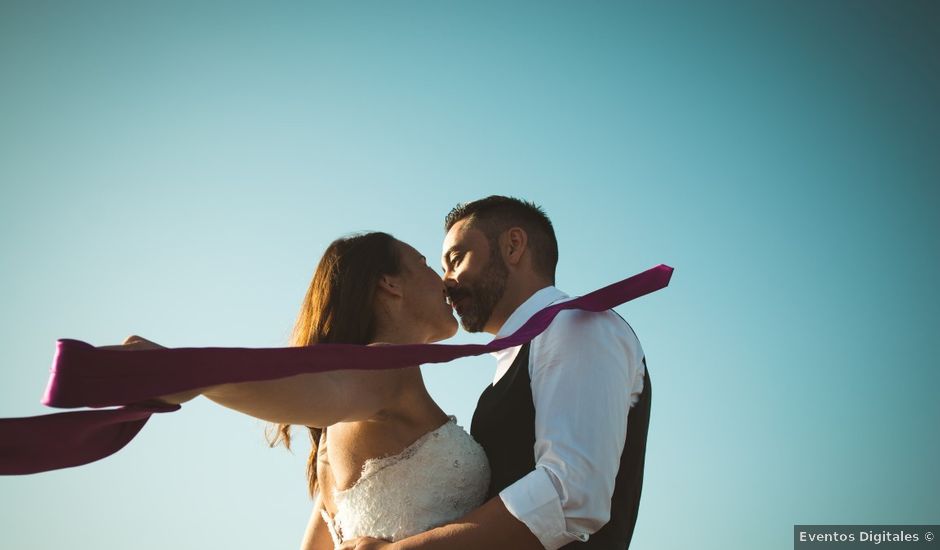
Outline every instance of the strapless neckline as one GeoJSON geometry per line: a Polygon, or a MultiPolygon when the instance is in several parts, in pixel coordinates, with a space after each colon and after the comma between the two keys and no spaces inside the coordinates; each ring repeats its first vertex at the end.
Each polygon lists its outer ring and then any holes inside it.
{"type": "Polygon", "coordinates": [[[447,428],[449,424],[456,423],[456,417],[452,415],[448,415],[448,420],[439,426],[425,433],[398,453],[383,457],[369,458],[364,461],[359,477],[348,489],[334,489],[332,493],[334,497],[340,497],[353,491],[369,477],[374,475],[385,468],[408,458],[413,455],[431,438],[436,434],[447,428]]]}
{"type": "Polygon", "coordinates": [[[481,446],[458,424],[455,416],[448,414],[448,421],[424,434],[395,455],[368,459],[364,462],[359,479],[347,489],[332,491],[335,515],[321,508],[321,515],[336,546],[344,540],[365,536],[395,541],[456,520],[483,503],[489,486],[490,473],[488,460],[481,446]]]}

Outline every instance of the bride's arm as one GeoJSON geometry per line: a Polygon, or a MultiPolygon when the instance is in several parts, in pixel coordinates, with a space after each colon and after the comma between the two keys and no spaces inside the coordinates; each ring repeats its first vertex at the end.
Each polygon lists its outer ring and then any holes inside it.
{"type": "Polygon", "coordinates": [[[333,550],[334,544],[326,524],[321,514],[323,504],[320,496],[318,493],[313,510],[301,546],[300,550],[333,550]]]}
{"type": "MultiPolygon", "coordinates": [[[[201,394],[221,405],[269,422],[322,427],[345,421],[367,420],[396,400],[403,382],[400,369],[385,370],[342,370],[303,374],[272,380],[224,384],[162,397],[164,401],[171,403],[183,403],[201,394]]],[[[127,338],[121,346],[101,346],[102,349],[156,349],[165,347],[133,334],[127,338]]]]}
{"type": "Polygon", "coordinates": [[[398,369],[369,371],[349,370],[302,374],[285,378],[262,381],[225,384],[204,389],[203,395],[221,405],[273,423],[304,425],[312,427],[322,427],[345,421],[366,420],[373,417],[395,400],[400,388],[402,377],[398,369]]]}

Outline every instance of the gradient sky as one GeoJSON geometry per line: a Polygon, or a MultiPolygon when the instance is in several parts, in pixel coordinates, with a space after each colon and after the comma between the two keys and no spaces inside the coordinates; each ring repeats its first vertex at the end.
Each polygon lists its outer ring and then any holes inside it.
{"type": "MultiPolygon", "coordinates": [[[[317,259],[331,240],[355,230],[388,230],[433,260],[439,258],[443,217],[454,204],[499,192],[541,203],[555,224],[561,251],[557,286],[572,294],[583,293],[664,262],[676,268],[670,287],[617,309],[635,329],[646,352],[654,391],[645,483],[633,548],[677,549],[791,549],[793,524],[938,523],[940,517],[938,328],[940,129],[940,10],[934,2],[637,3],[617,2],[20,2],[0,1],[0,417],[52,413],[39,404],[57,337],[112,345],[135,333],[169,346],[275,347],[285,344],[317,259]]],[[[90,466],[0,480],[0,546],[12,549],[295,548],[311,511],[304,480],[305,449],[267,449],[262,423],[199,398],[176,414],[156,416],[126,450],[90,466]]],[[[432,395],[467,428],[478,396],[494,373],[491,357],[424,367],[432,395]]],[[[487,342],[488,336],[459,334],[452,342],[487,342]]]]}

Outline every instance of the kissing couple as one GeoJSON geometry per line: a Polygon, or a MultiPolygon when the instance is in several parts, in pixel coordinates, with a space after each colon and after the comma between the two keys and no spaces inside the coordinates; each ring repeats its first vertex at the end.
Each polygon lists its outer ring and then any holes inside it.
{"type": "MultiPolygon", "coordinates": [[[[162,397],[163,402],[182,403],[202,394],[216,403],[278,425],[270,443],[290,444],[292,425],[308,428],[313,445],[306,469],[314,508],[301,545],[301,550],[414,548],[471,549],[626,549],[631,541],[640,501],[652,389],[642,348],[630,325],[613,310],[599,311],[562,310],[546,329],[528,343],[497,352],[495,377],[480,397],[468,433],[438,406],[425,387],[419,365],[402,369],[329,371],[256,382],[230,383],[162,397]]],[[[386,233],[376,232],[341,238],[330,244],[315,270],[290,339],[290,346],[335,343],[371,345],[432,343],[455,336],[458,326],[454,310],[465,330],[503,337],[513,333],[541,308],[572,298],[554,285],[558,248],[552,223],[542,209],[531,202],[501,195],[457,205],[445,218],[441,277],[417,250],[386,233]]],[[[163,347],[139,336],[130,336],[120,346],[102,346],[109,349],[149,349],[163,347]]]]}

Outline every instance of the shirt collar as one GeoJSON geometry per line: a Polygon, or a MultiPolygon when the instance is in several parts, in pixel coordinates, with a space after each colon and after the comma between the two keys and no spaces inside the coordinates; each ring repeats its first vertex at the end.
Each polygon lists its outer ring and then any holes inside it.
{"type": "MultiPolygon", "coordinates": [[[[541,289],[532,295],[509,316],[495,337],[501,338],[509,335],[516,331],[536,313],[554,302],[570,298],[567,294],[553,286],[549,286],[541,289]]],[[[496,358],[497,366],[493,382],[494,386],[509,369],[520,351],[521,345],[490,353],[496,358]]]]}
{"type": "Polygon", "coordinates": [[[533,294],[524,302],[508,317],[496,335],[496,338],[502,338],[512,334],[516,331],[536,313],[551,304],[561,299],[570,297],[568,295],[554,286],[547,286],[537,291],[533,294]]]}

